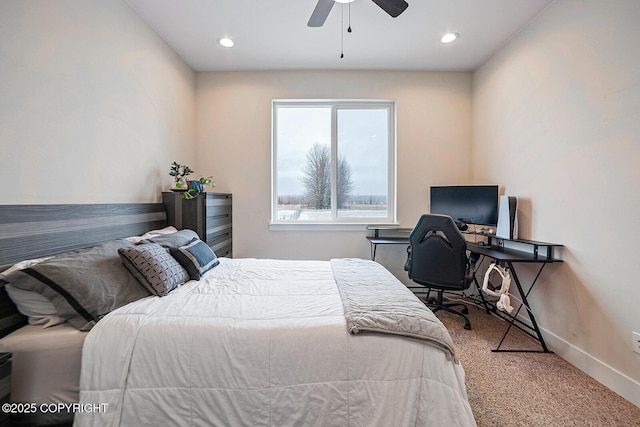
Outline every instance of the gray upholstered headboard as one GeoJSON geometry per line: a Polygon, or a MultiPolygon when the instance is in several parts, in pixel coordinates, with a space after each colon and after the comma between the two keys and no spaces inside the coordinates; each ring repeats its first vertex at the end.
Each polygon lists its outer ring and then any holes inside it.
{"type": "MultiPolygon", "coordinates": [[[[44,257],[86,247],[94,246],[114,239],[144,234],[148,230],[164,228],[167,224],[165,206],[161,203],[134,203],[130,204],[88,204],[66,205],[0,205],[0,271],[22,260],[44,257]]],[[[3,288],[0,288],[0,338],[25,323],[25,318],[19,314],[3,288]]]]}

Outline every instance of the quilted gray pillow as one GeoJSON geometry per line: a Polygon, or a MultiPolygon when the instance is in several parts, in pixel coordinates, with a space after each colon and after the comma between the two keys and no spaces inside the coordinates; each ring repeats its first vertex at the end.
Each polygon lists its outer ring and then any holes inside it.
{"type": "Polygon", "coordinates": [[[126,268],[135,276],[138,281],[154,294],[160,296],[165,296],[180,285],[189,280],[189,274],[169,253],[165,248],[155,243],[149,243],[130,247],[120,248],[118,252],[126,268]]]}

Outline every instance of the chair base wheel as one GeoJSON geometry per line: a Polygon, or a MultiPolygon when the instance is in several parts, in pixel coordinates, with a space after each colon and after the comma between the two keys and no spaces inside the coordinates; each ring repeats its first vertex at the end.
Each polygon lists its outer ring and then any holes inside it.
{"type": "Polygon", "coordinates": [[[439,311],[442,310],[461,316],[465,321],[464,329],[471,330],[470,320],[466,316],[469,311],[467,307],[464,303],[458,303],[444,304],[443,299],[442,292],[439,292],[437,298],[427,296],[422,298],[420,298],[424,303],[427,307],[429,307],[434,314],[439,311]],[[461,306],[462,308],[459,312],[451,308],[456,306],[461,306]]]}

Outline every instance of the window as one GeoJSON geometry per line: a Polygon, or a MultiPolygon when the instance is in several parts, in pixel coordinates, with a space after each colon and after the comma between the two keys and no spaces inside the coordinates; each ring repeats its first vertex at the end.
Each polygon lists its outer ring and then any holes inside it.
{"type": "Polygon", "coordinates": [[[374,224],[395,223],[395,105],[393,101],[327,101],[275,100],[273,106],[272,224],[374,224]]]}

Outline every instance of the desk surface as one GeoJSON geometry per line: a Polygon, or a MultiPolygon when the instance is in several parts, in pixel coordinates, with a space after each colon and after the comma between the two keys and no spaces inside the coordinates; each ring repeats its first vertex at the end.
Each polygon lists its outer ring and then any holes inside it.
{"type": "Polygon", "coordinates": [[[500,261],[540,263],[545,263],[562,262],[562,260],[554,258],[551,258],[541,254],[534,255],[533,253],[502,247],[497,245],[489,246],[478,245],[473,243],[468,243],[467,248],[472,252],[487,256],[500,261]]]}
{"type": "Polygon", "coordinates": [[[373,244],[409,244],[409,237],[381,237],[367,236],[366,238],[373,244]]]}
{"type": "Polygon", "coordinates": [[[505,241],[519,243],[523,243],[529,245],[541,246],[550,247],[560,247],[564,245],[558,244],[546,242],[530,240],[526,239],[512,239],[496,236],[495,234],[491,233],[469,231],[465,231],[461,234],[487,237],[492,239],[505,241]]]}
{"type": "Polygon", "coordinates": [[[407,228],[401,227],[398,225],[367,225],[366,228],[368,230],[373,230],[373,231],[377,230],[386,231],[384,230],[403,232],[411,232],[413,228],[407,228]]]}

